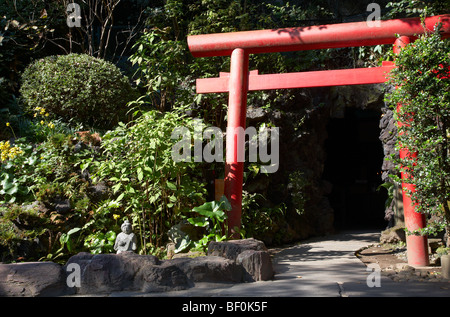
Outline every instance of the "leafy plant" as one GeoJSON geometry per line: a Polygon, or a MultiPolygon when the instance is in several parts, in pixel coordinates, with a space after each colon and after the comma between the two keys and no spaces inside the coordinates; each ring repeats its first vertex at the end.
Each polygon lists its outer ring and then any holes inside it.
{"type": "Polygon", "coordinates": [[[38,160],[32,150],[32,146],[24,143],[25,139],[17,139],[14,147],[10,147],[8,142],[0,142],[0,144],[3,143],[2,148],[2,159],[0,167],[0,202],[9,203],[13,203],[21,199],[26,199],[26,198],[30,192],[33,179],[27,172],[35,168],[38,160]],[[13,153],[11,149],[15,149],[13,153]]]}
{"type": "Polygon", "coordinates": [[[293,204],[296,212],[300,215],[304,213],[304,208],[308,198],[307,188],[310,184],[303,172],[299,171],[295,171],[289,175],[289,182],[288,189],[290,190],[293,204]]]}
{"type": "Polygon", "coordinates": [[[390,2],[385,6],[390,9],[386,14],[386,18],[389,19],[403,17],[409,17],[413,16],[416,17],[423,14],[434,15],[444,14],[448,12],[448,9],[450,4],[449,0],[400,0],[396,1],[390,2]]]}
{"type": "MultiPolygon", "coordinates": [[[[187,48],[183,42],[175,40],[171,40],[167,37],[168,29],[162,29],[155,28],[152,30],[144,33],[139,39],[134,46],[135,51],[130,60],[132,64],[138,67],[136,74],[136,84],[144,87],[146,91],[146,97],[150,99],[152,105],[161,111],[172,108],[175,102],[186,99],[186,93],[190,93],[189,85],[184,82],[188,79],[186,76],[186,68],[180,67],[181,64],[186,64],[185,59],[187,48]]],[[[190,84],[194,80],[191,78],[190,84]]]]}
{"type": "MultiPolygon", "coordinates": [[[[449,79],[450,63],[450,42],[441,39],[438,26],[433,32],[420,36],[418,40],[404,48],[396,58],[396,63],[398,67],[391,72],[390,83],[397,88],[387,95],[387,100],[395,111],[396,119],[403,124],[398,125],[398,150],[407,149],[410,154],[401,159],[394,159],[398,166],[398,171],[408,174],[409,178],[402,181],[415,185],[415,192],[408,191],[415,206],[415,211],[429,215],[435,215],[442,218],[437,224],[430,223],[429,226],[448,227],[450,223],[450,159],[450,83],[449,79]]],[[[400,178],[394,175],[396,181],[401,182],[400,178]]],[[[428,227],[423,234],[431,231],[428,227]]]]}
{"type": "Polygon", "coordinates": [[[191,237],[185,235],[184,239],[180,240],[176,248],[175,253],[180,252],[194,245],[194,249],[198,250],[205,251],[210,241],[222,241],[226,239],[228,229],[226,224],[227,214],[226,212],[231,210],[231,204],[225,196],[222,196],[219,201],[212,201],[206,202],[202,205],[194,208],[191,210],[197,214],[193,217],[185,218],[188,222],[196,227],[201,227],[206,229],[206,233],[197,241],[191,241],[191,237]]]}
{"type": "Polygon", "coordinates": [[[388,182],[381,184],[377,189],[378,192],[379,190],[380,192],[381,188],[385,188],[388,196],[385,202],[385,207],[388,208],[391,204],[394,198],[394,192],[395,188],[394,183],[388,182]]]}
{"type": "Polygon", "coordinates": [[[204,251],[210,241],[221,241],[226,239],[228,229],[226,225],[227,214],[226,212],[231,210],[231,205],[225,196],[222,196],[219,201],[214,201],[206,202],[202,205],[191,209],[198,214],[194,217],[187,218],[188,222],[197,227],[202,227],[207,228],[207,233],[198,241],[194,242],[195,249],[200,249],[204,251]]]}
{"type": "Polygon", "coordinates": [[[0,77],[9,78],[9,93],[17,93],[19,79],[19,75],[27,64],[34,58],[47,55],[49,50],[53,49],[53,54],[62,52],[63,47],[55,43],[59,41],[59,33],[57,36],[55,30],[58,26],[65,25],[66,20],[64,1],[56,0],[50,0],[45,3],[40,1],[27,0],[19,1],[0,0],[0,44],[1,48],[0,57],[1,62],[0,67],[0,77]]]}
{"type": "MultiPolygon", "coordinates": [[[[72,252],[74,248],[73,244],[73,240],[71,238],[72,235],[80,231],[82,229],[78,227],[77,227],[70,230],[66,233],[63,233],[60,238],[61,248],[59,251],[61,251],[66,247],[69,252],[72,252]]],[[[57,253],[59,253],[58,250],[57,253]]]]}
{"type": "Polygon", "coordinates": [[[259,239],[268,244],[275,243],[281,243],[282,238],[286,236],[286,232],[284,228],[286,221],[286,205],[283,203],[273,206],[262,195],[255,193],[249,193],[244,190],[242,201],[242,227],[240,233],[243,238],[252,238],[259,239]]]}
{"type": "MultiPolygon", "coordinates": [[[[39,232],[38,238],[42,248],[34,258],[59,261],[76,252],[83,250],[83,242],[87,234],[105,232],[105,227],[113,231],[115,222],[108,212],[115,210],[112,202],[96,207],[89,197],[87,176],[81,172],[81,166],[89,165],[85,162],[90,161],[93,166],[92,160],[101,160],[101,154],[94,152],[93,148],[82,142],[74,135],[59,133],[52,133],[46,137],[45,141],[37,145],[28,144],[25,139],[16,139],[15,147],[20,148],[21,153],[13,157],[8,154],[8,160],[2,162],[0,166],[0,202],[12,209],[26,209],[21,207],[13,208],[14,204],[26,206],[31,203],[39,206],[38,218],[48,219],[45,226],[39,222],[34,230],[39,232]],[[56,204],[62,201],[70,208],[65,211],[56,211],[56,204]],[[67,228],[82,228],[82,230],[71,230],[67,228]],[[77,231],[78,239],[72,239],[77,231]],[[96,224],[92,224],[92,219],[96,219],[96,224]],[[78,150],[76,145],[80,145],[78,150]]],[[[13,236],[22,237],[25,242],[29,240],[28,229],[19,227],[16,234],[13,230],[8,230],[13,236]]],[[[1,218],[6,221],[9,216],[2,215],[1,218]]],[[[22,218],[26,213],[20,212],[22,218]]]]}
{"type": "Polygon", "coordinates": [[[84,242],[84,246],[89,249],[91,253],[95,254],[106,253],[114,253],[114,245],[116,237],[116,233],[111,230],[105,233],[98,232],[91,234],[86,237],[84,242]]]}
{"type": "Polygon", "coordinates": [[[204,186],[199,179],[199,170],[195,170],[196,165],[192,162],[174,162],[172,158],[172,149],[177,141],[171,138],[172,131],[177,127],[192,127],[193,121],[186,117],[181,110],[163,113],[155,110],[145,112],[129,125],[121,124],[115,129],[104,135],[102,146],[108,158],[98,164],[95,181],[103,180],[110,184],[114,198],[122,204],[124,213],[129,215],[134,227],[138,228],[141,248],[144,254],[153,247],[161,247],[166,237],[167,230],[180,220],[183,214],[199,202],[203,201],[203,196],[205,192],[204,186]]]}
{"type": "Polygon", "coordinates": [[[436,254],[440,257],[442,257],[444,255],[448,255],[450,252],[450,248],[448,247],[447,247],[442,246],[437,249],[436,250],[436,254]]]}

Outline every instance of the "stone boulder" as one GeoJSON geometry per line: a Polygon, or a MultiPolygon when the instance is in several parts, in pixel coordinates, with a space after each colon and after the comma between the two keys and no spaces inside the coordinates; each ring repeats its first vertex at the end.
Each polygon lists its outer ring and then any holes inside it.
{"type": "Polygon", "coordinates": [[[199,256],[201,257],[189,258],[178,258],[166,261],[170,262],[184,273],[191,282],[229,282],[238,283],[243,281],[244,272],[241,266],[240,266],[234,261],[217,256],[199,256]]]}
{"type": "Polygon", "coordinates": [[[406,242],[406,234],[403,226],[395,226],[393,227],[388,229],[381,232],[380,241],[380,243],[385,244],[395,244],[401,242],[406,242]]]}
{"type": "Polygon", "coordinates": [[[269,253],[264,251],[247,250],[240,253],[237,257],[236,262],[244,268],[245,272],[244,276],[244,280],[252,282],[255,281],[266,281],[272,279],[274,275],[273,267],[269,253]]]}
{"type": "MultiPolygon", "coordinates": [[[[97,183],[97,184],[89,186],[88,189],[87,194],[93,203],[98,203],[108,198],[108,194],[109,190],[108,186],[103,182],[102,182],[97,183]]],[[[89,176],[85,177],[90,180],[89,176]]]]}
{"type": "Polygon", "coordinates": [[[221,242],[211,242],[208,247],[208,255],[213,256],[220,256],[233,261],[244,269],[244,280],[247,282],[271,280],[274,274],[271,258],[264,243],[251,237],[250,239],[237,240],[233,240],[221,242]]]}
{"type": "Polygon", "coordinates": [[[66,286],[66,274],[61,265],[51,262],[25,262],[27,263],[0,264],[0,296],[25,296],[29,297],[46,296],[56,296],[73,294],[75,292],[66,286]]]}
{"type": "Polygon", "coordinates": [[[218,242],[211,242],[208,246],[208,255],[213,256],[219,256],[235,261],[240,253],[247,250],[262,251],[267,251],[265,244],[261,241],[251,238],[247,239],[237,240],[233,240],[218,242]]]}
{"type": "Polygon", "coordinates": [[[109,293],[119,291],[134,291],[153,292],[185,289],[193,286],[184,272],[169,262],[160,261],[157,257],[149,255],[140,255],[130,252],[123,252],[119,254],[98,254],[96,255],[82,252],[70,258],[65,267],[74,262],[80,266],[80,287],[77,287],[77,294],[109,293]]]}
{"type": "Polygon", "coordinates": [[[194,258],[181,258],[169,260],[159,260],[156,256],[146,255],[140,255],[130,252],[123,252],[119,254],[101,254],[95,255],[88,253],[80,253],[70,258],[66,265],[73,263],[80,265],[80,286],[76,289],[76,294],[98,294],[122,291],[159,292],[187,289],[194,286],[196,282],[233,282],[238,283],[243,281],[244,270],[233,261],[218,256],[205,256],[194,258]]]}

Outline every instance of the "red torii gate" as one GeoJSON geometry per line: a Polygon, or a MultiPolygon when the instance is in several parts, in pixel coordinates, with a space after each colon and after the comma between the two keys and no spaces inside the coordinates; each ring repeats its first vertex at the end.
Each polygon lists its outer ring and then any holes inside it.
{"type": "MultiPolygon", "coordinates": [[[[360,22],[266,30],[246,31],[228,33],[188,36],[188,46],[194,57],[231,56],[230,73],[221,73],[219,78],[196,79],[197,93],[216,93],[229,92],[227,129],[245,128],[246,118],[247,92],[257,90],[316,87],[383,83],[387,81],[387,73],[396,66],[391,62],[383,62],[381,67],[274,74],[259,75],[257,71],[248,71],[249,54],[291,51],[393,44],[395,53],[425,32],[424,28],[419,18],[380,21],[379,26],[369,26],[367,22],[360,22]]],[[[241,214],[243,171],[244,163],[237,160],[238,140],[231,134],[227,134],[226,143],[226,159],[224,192],[233,207],[228,216],[228,225],[234,235],[234,228],[241,228],[241,214]]],[[[429,264],[427,236],[407,236],[408,263],[412,265],[425,266],[429,264]]],[[[425,219],[422,214],[415,212],[410,197],[403,192],[405,225],[409,231],[425,227],[425,219]]],[[[442,23],[442,38],[450,38],[450,13],[426,18],[423,25],[431,32],[437,23],[442,23]]],[[[401,186],[413,189],[415,187],[405,183],[401,186]]],[[[408,153],[403,150],[399,155],[404,155],[408,153]]],[[[407,176],[402,174],[402,179],[407,176]]]]}

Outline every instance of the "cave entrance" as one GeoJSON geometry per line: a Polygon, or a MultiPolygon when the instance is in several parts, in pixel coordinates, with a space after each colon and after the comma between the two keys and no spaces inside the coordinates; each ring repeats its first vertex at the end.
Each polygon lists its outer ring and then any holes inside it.
{"type": "Polygon", "coordinates": [[[331,205],[334,210],[334,226],[336,230],[357,229],[384,229],[388,223],[384,220],[385,202],[387,198],[386,189],[376,190],[382,184],[381,175],[381,167],[384,157],[383,151],[379,137],[380,132],[379,125],[381,111],[372,109],[346,108],[342,118],[331,118],[327,126],[328,138],[325,143],[325,147],[327,155],[323,178],[333,184],[332,190],[328,197],[331,205]]]}

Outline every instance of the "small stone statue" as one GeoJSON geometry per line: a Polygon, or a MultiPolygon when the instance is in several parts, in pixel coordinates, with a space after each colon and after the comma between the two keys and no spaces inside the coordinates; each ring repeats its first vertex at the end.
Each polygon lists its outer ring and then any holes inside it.
{"type": "Polygon", "coordinates": [[[115,241],[114,248],[117,252],[116,253],[118,254],[122,252],[129,251],[133,251],[137,249],[136,237],[134,233],[132,233],[132,227],[128,220],[125,220],[121,227],[122,232],[118,234],[115,241]]]}

